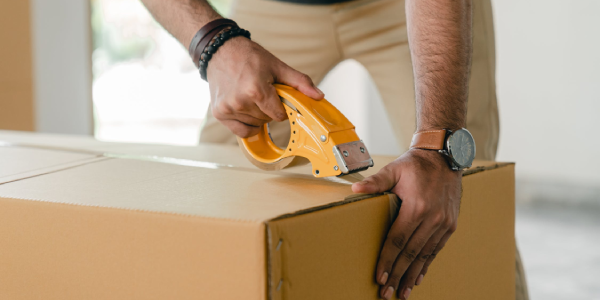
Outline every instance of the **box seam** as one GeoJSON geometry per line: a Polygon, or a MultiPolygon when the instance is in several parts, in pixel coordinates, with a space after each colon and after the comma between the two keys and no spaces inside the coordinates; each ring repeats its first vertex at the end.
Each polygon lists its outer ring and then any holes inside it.
{"type": "Polygon", "coordinates": [[[29,175],[25,175],[25,177],[21,177],[11,180],[4,182],[0,182],[0,185],[6,184],[37,177],[51,174],[56,173],[63,171],[95,163],[106,161],[112,159],[112,158],[100,156],[95,157],[82,159],[74,161],[50,166],[36,169],[10,175],[4,177],[15,176],[19,174],[24,174],[31,173],[45,169],[50,169],[55,167],[59,167],[58,169],[53,169],[39,174],[29,175]],[[60,168],[59,166],[65,166],[60,168]]]}

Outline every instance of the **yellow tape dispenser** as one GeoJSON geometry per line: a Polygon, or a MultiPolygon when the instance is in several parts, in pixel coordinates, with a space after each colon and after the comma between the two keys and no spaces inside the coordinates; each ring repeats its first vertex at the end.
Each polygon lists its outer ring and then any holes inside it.
{"type": "Polygon", "coordinates": [[[274,143],[269,134],[268,124],[265,124],[259,134],[248,138],[238,139],[240,146],[248,159],[259,168],[265,170],[279,170],[290,164],[296,156],[303,157],[309,160],[312,165],[312,174],[316,177],[341,176],[361,171],[373,166],[373,161],[366,147],[356,134],[354,125],[338,110],[325,99],[317,101],[310,98],[293,88],[285,85],[276,84],[274,85],[287,113],[291,129],[290,139],[286,148],[280,148],[274,143]]]}

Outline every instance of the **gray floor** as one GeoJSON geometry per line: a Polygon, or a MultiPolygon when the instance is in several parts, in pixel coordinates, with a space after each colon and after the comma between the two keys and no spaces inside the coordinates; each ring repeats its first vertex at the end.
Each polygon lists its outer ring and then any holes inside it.
{"type": "Polygon", "coordinates": [[[531,300],[566,300],[583,299],[600,300],[600,207],[570,207],[553,204],[547,205],[540,204],[530,205],[517,205],[516,222],[516,230],[517,240],[524,262],[531,300]]]}

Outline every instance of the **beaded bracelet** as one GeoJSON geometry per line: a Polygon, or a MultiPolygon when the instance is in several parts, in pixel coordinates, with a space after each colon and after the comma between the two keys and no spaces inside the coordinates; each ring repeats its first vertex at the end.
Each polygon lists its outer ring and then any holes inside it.
{"type": "Polygon", "coordinates": [[[215,35],[222,31],[225,28],[237,28],[238,26],[236,22],[232,20],[228,19],[216,19],[204,25],[195,35],[192,39],[188,49],[193,62],[198,67],[200,55],[215,35]]]}
{"type": "Polygon", "coordinates": [[[223,30],[212,39],[207,47],[204,48],[203,52],[200,57],[199,64],[199,71],[202,79],[207,81],[207,71],[208,63],[214,54],[218,49],[221,46],[228,40],[234,37],[243,36],[250,39],[250,32],[244,29],[237,27],[233,28],[230,28],[223,30]]]}

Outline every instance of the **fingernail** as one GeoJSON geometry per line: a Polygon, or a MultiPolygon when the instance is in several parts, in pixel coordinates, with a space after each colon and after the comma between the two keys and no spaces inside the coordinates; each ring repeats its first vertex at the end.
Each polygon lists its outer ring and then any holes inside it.
{"type": "Polygon", "coordinates": [[[391,286],[389,286],[384,294],[384,298],[387,300],[391,298],[392,297],[394,292],[394,288],[391,286]]]}
{"type": "Polygon", "coordinates": [[[404,300],[408,299],[410,295],[411,291],[411,288],[406,288],[404,291],[403,296],[404,300]]]}
{"type": "Polygon", "coordinates": [[[388,273],[386,272],[385,272],[381,275],[380,279],[380,283],[381,285],[385,285],[387,281],[388,277],[388,273]]]}
{"type": "Polygon", "coordinates": [[[422,274],[420,275],[419,276],[416,281],[416,285],[420,285],[424,277],[424,275],[422,274]]]}

